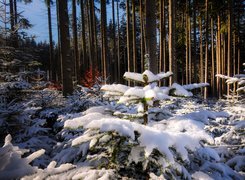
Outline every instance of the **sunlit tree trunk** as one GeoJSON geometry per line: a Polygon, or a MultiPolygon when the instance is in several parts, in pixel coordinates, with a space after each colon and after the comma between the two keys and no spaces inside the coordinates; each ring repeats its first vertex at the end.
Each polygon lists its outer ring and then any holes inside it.
{"type": "Polygon", "coordinates": [[[112,60],[113,68],[113,82],[117,81],[115,82],[117,82],[119,77],[118,78],[117,68],[118,68],[117,64],[117,60],[116,56],[117,58],[116,54],[117,56],[116,47],[116,30],[115,26],[116,28],[115,19],[115,4],[114,0],[112,0],[112,15],[113,31],[112,29],[113,33],[113,56],[112,60]]]}
{"type": "Polygon", "coordinates": [[[75,76],[78,83],[80,80],[81,74],[80,69],[80,65],[81,67],[78,55],[78,46],[77,29],[77,21],[76,10],[77,12],[76,7],[76,0],[72,0],[72,25],[73,41],[73,55],[75,63],[75,76]]]}
{"type": "Polygon", "coordinates": [[[105,80],[108,76],[108,69],[107,65],[108,67],[107,60],[107,38],[106,29],[107,25],[105,24],[107,24],[106,20],[107,22],[106,9],[106,0],[101,0],[101,30],[102,46],[102,55],[103,71],[103,76],[105,80]]]}
{"type": "Polygon", "coordinates": [[[160,23],[159,21],[160,25],[160,55],[159,68],[159,72],[166,71],[166,39],[165,22],[165,0],[160,0],[160,10],[159,8],[160,14],[160,23]]]}
{"type": "Polygon", "coordinates": [[[132,37],[133,41],[132,39],[133,51],[133,72],[137,72],[137,55],[136,40],[136,24],[135,9],[135,0],[132,0],[132,37]]]}
{"type": "Polygon", "coordinates": [[[197,83],[197,63],[198,65],[197,58],[197,52],[196,54],[197,49],[196,46],[197,42],[196,35],[197,37],[196,32],[196,5],[197,7],[196,1],[198,0],[193,0],[193,42],[194,40],[193,45],[193,50],[194,48],[193,55],[193,61],[194,67],[193,65],[194,71],[194,82],[197,83]]]}
{"type": "MultiPolygon", "coordinates": [[[[208,41],[209,35],[208,37],[209,30],[208,32],[209,27],[208,20],[209,19],[208,16],[209,16],[208,9],[208,0],[206,0],[205,3],[205,22],[206,20],[205,27],[205,32],[206,30],[205,37],[205,78],[204,80],[206,84],[208,81],[208,57],[209,59],[208,54],[208,41]]],[[[204,99],[207,99],[208,94],[208,90],[206,86],[204,89],[204,99]]]]}
{"type": "Polygon", "coordinates": [[[63,94],[64,96],[71,95],[73,91],[73,80],[72,78],[74,63],[72,60],[71,55],[70,44],[69,25],[68,10],[67,5],[67,1],[61,0],[57,0],[58,5],[59,27],[58,27],[60,30],[60,36],[61,56],[63,77],[63,94]]]}
{"type": "Polygon", "coordinates": [[[169,0],[169,70],[173,72],[174,74],[172,78],[172,75],[169,79],[169,82],[170,86],[173,82],[177,82],[177,68],[176,63],[175,46],[175,0],[169,0]]]}
{"type": "Polygon", "coordinates": [[[215,93],[215,60],[214,56],[215,58],[214,49],[214,29],[213,25],[214,26],[213,18],[211,15],[211,22],[210,27],[211,25],[210,29],[211,27],[211,51],[212,63],[211,67],[212,65],[211,76],[211,82],[212,94],[214,97],[215,93]]]}

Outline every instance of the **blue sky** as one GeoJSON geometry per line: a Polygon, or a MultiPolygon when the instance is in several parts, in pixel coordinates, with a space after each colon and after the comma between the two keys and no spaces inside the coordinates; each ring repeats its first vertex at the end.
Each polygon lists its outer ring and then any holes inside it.
{"type": "MultiPolygon", "coordinates": [[[[37,42],[44,41],[49,41],[47,12],[47,8],[44,2],[44,0],[33,0],[33,2],[28,4],[21,2],[18,3],[18,12],[22,12],[23,11],[22,15],[30,21],[30,22],[33,26],[32,28],[26,31],[29,35],[34,35],[36,36],[36,40],[37,42]]],[[[53,4],[51,8],[52,19],[53,39],[53,40],[57,42],[57,23],[56,8],[55,3],[53,4]]],[[[107,21],[109,22],[112,12],[112,5],[108,3],[107,8],[107,21]]],[[[80,17],[79,12],[80,14],[80,9],[77,5],[77,17],[80,17]]],[[[68,4],[69,12],[72,10],[71,3],[68,4]]],[[[124,14],[120,11],[120,17],[124,14]]],[[[116,7],[116,2],[115,4],[115,9],[116,7]]],[[[116,14],[116,9],[115,12],[116,14]]]]}
{"type": "MultiPolygon", "coordinates": [[[[33,2],[29,4],[22,3],[18,3],[18,12],[22,12],[23,11],[22,15],[30,21],[30,22],[33,26],[32,28],[26,31],[29,35],[35,35],[38,42],[46,40],[47,42],[49,39],[48,28],[47,9],[46,4],[45,6],[44,0],[33,0],[33,2]]],[[[56,8],[54,4],[52,7],[52,23],[53,31],[54,41],[57,41],[57,25],[56,20],[57,22],[56,12],[56,8]]]]}

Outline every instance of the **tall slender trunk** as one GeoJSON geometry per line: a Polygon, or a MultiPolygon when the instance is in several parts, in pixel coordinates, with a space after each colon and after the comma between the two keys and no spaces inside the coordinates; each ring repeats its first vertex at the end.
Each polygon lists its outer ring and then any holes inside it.
{"type": "Polygon", "coordinates": [[[70,44],[69,25],[68,10],[67,5],[67,1],[61,0],[57,0],[58,4],[59,28],[60,30],[60,36],[61,56],[62,61],[63,77],[63,94],[64,96],[71,95],[73,91],[73,82],[72,78],[74,63],[72,60],[71,55],[70,44]]]}
{"type": "Polygon", "coordinates": [[[198,62],[197,61],[196,46],[197,42],[196,35],[196,4],[197,0],[193,0],[193,42],[194,40],[193,45],[193,61],[194,67],[193,65],[194,73],[194,82],[197,83],[197,66],[198,62]]]}
{"type": "MultiPolygon", "coordinates": [[[[206,33],[205,34],[205,80],[204,80],[206,84],[208,81],[208,30],[209,26],[208,21],[209,23],[208,18],[208,14],[209,16],[208,9],[208,0],[206,0],[205,3],[205,9],[206,7],[205,14],[205,21],[206,21],[205,25],[205,29],[206,33]]],[[[207,87],[205,87],[204,90],[204,99],[207,99],[208,91],[207,87]]]]}
{"type": "Polygon", "coordinates": [[[175,0],[169,0],[169,70],[173,72],[174,74],[174,76],[169,78],[169,82],[170,86],[173,82],[177,82],[177,68],[176,63],[175,46],[175,0]]]}
{"type": "Polygon", "coordinates": [[[213,18],[211,15],[211,25],[210,23],[211,27],[210,26],[211,30],[211,48],[212,64],[211,79],[211,83],[212,93],[213,97],[215,94],[215,60],[214,55],[215,57],[214,50],[214,31],[213,27],[214,29],[213,25],[214,26],[213,18]]]}
{"type": "Polygon", "coordinates": [[[57,28],[58,26],[57,30],[58,34],[56,35],[58,35],[57,42],[57,57],[58,61],[57,59],[55,66],[58,67],[58,72],[56,69],[57,73],[57,80],[60,82],[64,81],[63,80],[63,69],[62,65],[61,50],[61,38],[60,27],[59,29],[60,25],[59,10],[59,5],[58,0],[56,0],[56,4],[57,18],[57,28]]]}
{"type": "Polygon", "coordinates": [[[15,30],[15,24],[14,11],[14,7],[13,0],[9,0],[9,6],[10,10],[9,8],[10,18],[10,28],[11,32],[10,33],[11,37],[10,35],[11,41],[11,45],[14,47],[16,47],[15,40],[14,42],[15,30]]]}
{"type": "Polygon", "coordinates": [[[204,82],[203,66],[203,41],[202,26],[202,18],[200,15],[199,24],[200,38],[200,82],[204,82]]]}
{"type": "Polygon", "coordinates": [[[119,14],[119,3],[117,0],[117,34],[118,32],[117,46],[118,50],[117,48],[117,63],[118,75],[117,73],[119,84],[121,81],[121,67],[120,63],[121,65],[120,60],[120,29],[119,14]]]}
{"type": "Polygon", "coordinates": [[[87,68],[87,63],[88,65],[87,58],[87,50],[85,42],[86,42],[85,33],[85,25],[84,4],[83,0],[80,0],[80,4],[81,18],[81,32],[82,30],[81,35],[82,35],[81,42],[81,56],[80,63],[82,64],[81,69],[82,67],[83,73],[87,68]]]}
{"type": "MultiPolygon", "coordinates": [[[[227,53],[227,72],[228,76],[231,76],[232,72],[231,70],[232,70],[231,66],[232,54],[232,3],[233,5],[232,0],[230,0],[229,3],[228,21],[228,36],[227,53]]],[[[227,88],[227,94],[229,97],[230,93],[230,86],[228,83],[227,88]]]]}
{"type": "Polygon", "coordinates": [[[113,70],[114,71],[113,74],[114,79],[113,82],[117,81],[115,82],[117,82],[119,77],[118,76],[117,69],[118,65],[117,67],[117,62],[116,53],[117,55],[116,48],[116,30],[115,25],[116,27],[115,20],[115,4],[114,0],[112,0],[112,15],[113,31],[113,60],[112,58],[113,70]]]}
{"type": "Polygon", "coordinates": [[[91,59],[90,59],[92,71],[92,79],[95,80],[95,72],[97,59],[96,50],[96,46],[95,44],[96,40],[95,25],[94,8],[94,1],[89,1],[89,27],[90,35],[89,33],[90,37],[90,55],[91,59]]]}
{"type": "Polygon", "coordinates": [[[166,37],[165,24],[165,0],[160,0],[160,10],[159,8],[160,14],[160,55],[159,68],[159,72],[166,71],[166,45],[165,47],[166,40],[165,35],[166,37]]]}
{"type": "MultiPolygon", "coordinates": [[[[191,36],[191,30],[192,32],[191,25],[191,18],[189,14],[188,19],[188,27],[189,25],[188,32],[188,37],[189,35],[188,39],[188,43],[189,47],[188,49],[189,51],[189,83],[192,83],[192,51],[191,36]]],[[[191,11],[191,7],[190,2],[189,0],[189,11],[191,11]]]]}
{"type": "MultiPolygon", "coordinates": [[[[131,30],[130,26],[131,22],[130,13],[129,0],[126,1],[126,6],[127,22],[127,29],[126,27],[127,31],[126,29],[127,33],[127,58],[128,72],[131,72],[132,70],[131,65],[132,67],[131,54],[131,45],[130,34],[131,30]]],[[[130,81],[128,83],[130,86],[130,81]]]]}
{"type": "Polygon", "coordinates": [[[106,29],[107,25],[105,24],[107,24],[106,20],[107,22],[106,9],[106,0],[101,0],[101,27],[102,49],[102,56],[103,68],[104,72],[103,70],[104,79],[106,79],[108,76],[108,66],[107,68],[108,63],[106,63],[107,59],[107,38],[106,31],[107,33],[106,29]]]}
{"type": "Polygon", "coordinates": [[[146,0],[145,9],[146,7],[146,24],[145,31],[146,45],[146,52],[149,56],[149,70],[153,72],[153,73],[157,73],[158,72],[158,68],[157,53],[156,54],[157,49],[156,44],[157,44],[156,31],[156,6],[155,1],[151,0],[146,0]]]}
{"type": "Polygon", "coordinates": [[[136,40],[136,24],[135,9],[135,0],[132,0],[132,36],[133,42],[132,40],[133,50],[133,72],[137,72],[137,55],[136,40]]]}
{"type": "Polygon", "coordinates": [[[186,24],[185,33],[186,37],[185,42],[186,53],[185,51],[186,59],[186,78],[185,76],[186,80],[186,84],[190,83],[189,82],[189,70],[188,72],[189,64],[189,45],[188,47],[189,39],[188,33],[189,31],[189,19],[188,21],[189,17],[188,19],[189,15],[188,0],[186,0],[186,8],[185,12],[186,10],[185,14],[186,12],[185,16],[186,24]]]}
{"type": "Polygon", "coordinates": [[[144,62],[145,48],[144,33],[144,19],[143,4],[143,0],[140,0],[140,31],[141,37],[140,41],[141,57],[141,72],[145,71],[144,70],[144,62]]]}
{"type": "Polygon", "coordinates": [[[76,7],[76,0],[72,0],[72,25],[73,41],[73,49],[74,47],[73,53],[75,64],[75,76],[78,83],[80,80],[81,75],[80,72],[80,63],[78,55],[78,45],[77,28],[77,21],[76,10],[77,12],[76,7]]]}
{"type": "Polygon", "coordinates": [[[49,38],[49,74],[50,80],[57,81],[56,79],[56,75],[54,63],[54,59],[53,46],[53,41],[52,28],[51,11],[51,5],[50,0],[48,0],[47,3],[48,18],[48,22],[49,38]]]}

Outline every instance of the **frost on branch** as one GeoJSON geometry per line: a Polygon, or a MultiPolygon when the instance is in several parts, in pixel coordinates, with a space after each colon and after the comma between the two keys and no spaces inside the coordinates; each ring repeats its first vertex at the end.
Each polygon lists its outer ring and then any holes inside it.
{"type": "Polygon", "coordinates": [[[28,151],[21,149],[20,150],[17,146],[13,146],[11,142],[12,138],[11,135],[7,135],[5,139],[5,144],[0,149],[0,179],[17,179],[22,177],[36,172],[38,168],[32,167],[34,166],[29,165],[30,162],[44,154],[45,150],[40,150],[32,154],[25,158],[22,158],[22,155],[28,151]]]}
{"type": "Polygon", "coordinates": [[[125,72],[124,77],[125,79],[143,84],[143,86],[130,87],[125,85],[119,84],[106,85],[102,86],[101,90],[105,92],[103,97],[108,98],[111,100],[118,100],[118,104],[124,104],[127,106],[132,106],[137,105],[137,112],[131,114],[121,113],[118,111],[113,114],[120,117],[124,117],[130,119],[137,118],[135,119],[143,118],[144,122],[142,123],[147,124],[149,120],[150,111],[152,115],[155,111],[156,113],[160,112],[158,111],[151,110],[155,108],[157,103],[163,100],[167,100],[171,98],[169,95],[179,96],[184,97],[189,97],[193,95],[190,90],[203,87],[210,85],[208,83],[192,84],[182,86],[176,83],[175,83],[170,87],[158,87],[157,82],[174,74],[172,72],[160,73],[155,75],[150,70],[145,70],[142,74],[138,73],[129,72],[125,72]]]}

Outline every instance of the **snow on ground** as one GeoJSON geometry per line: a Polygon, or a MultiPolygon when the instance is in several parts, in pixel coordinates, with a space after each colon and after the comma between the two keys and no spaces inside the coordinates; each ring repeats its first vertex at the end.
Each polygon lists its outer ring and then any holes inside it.
{"type": "MultiPolygon", "coordinates": [[[[117,104],[109,103],[105,106],[96,106],[82,112],[66,114],[67,113],[59,114],[57,123],[51,128],[42,127],[45,123],[44,118],[54,118],[50,114],[51,110],[43,110],[41,114],[43,119],[40,123],[35,123],[19,140],[23,139],[25,143],[19,141],[19,145],[33,147],[32,143],[35,143],[35,149],[40,150],[34,153],[23,156],[27,152],[19,149],[16,145],[12,145],[10,136],[6,137],[5,144],[0,150],[0,179],[10,179],[23,177],[23,179],[102,179],[118,179],[132,175],[133,179],[147,176],[152,179],[177,178],[182,179],[183,177],[197,179],[245,179],[245,143],[244,139],[245,121],[245,115],[244,100],[232,103],[222,100],[218,101],[210,100],[205,102],[200,99],[191,98],[187,99],[172,98],[167,100],[163,97],[159,108],[151,111],[160,112],[165,115],[163,119],[156,121],[152,118],[147,126],[140,124],[132,119],[127,120],[113,116],[113,113],[120,111],[120,107],[125,113],[134,112],[138,112],[132,107],[128,109],[117,104]],[[49,165],[38,167],[30,162],[37,158],[40,162],[49,160],[49,165]],[[50,137],[50,143],[45,143],[37,140],[38,132],[44,137],[50,137]],[[149,170],[149,174],[144,174],[144,171],[138,170],[136,164],[142,162],[142,168],[149,170]],[[30,136],[35,133],[31,140],[23,137],[27,135],[30,136]],[[162,168],[164,174],[159,174],[158,168],[162,168]],[[49,149],[43,156],[44,150],[40,149],[49,149]],[[48,134],[51,130],[54,135],[50,136],[48,134]],[[174,175],[166,177],[166,174],[174,175]],[[178,175],[182,173],[182,177],[178,175]]],[[[126,92],[130,94],[130,89],[123,86],[115,86],[114,89],[120,88],[122,93],[126,92]]],[[[175,84],[176,89],[180,91],[190,97],[191,93],[175,84]]],[[[126,76],[137,78],[141,81],[143,77],[139,77],[133,73],[126,76]]],[[[149,91],[147,96],[156,98],[159,95],[150,92],[149,91]]],[[[148,74],[150,81],[154,81],[159,76],[152,76],[148,74]]],[[[145,90],[143,94],[137,93],[133,95],[137,96],[145,96],[145,90]]],[[[41,109],[33,109],[32,115],[41,109]]],[[[188,89],[193,88],[190,86],[185,88],[188,89]]],[[[61,111],[53,111],[52,112],[58,113],[61,111]]],[[[34,120],[38,121],[38,117],[34,120]]]]}

